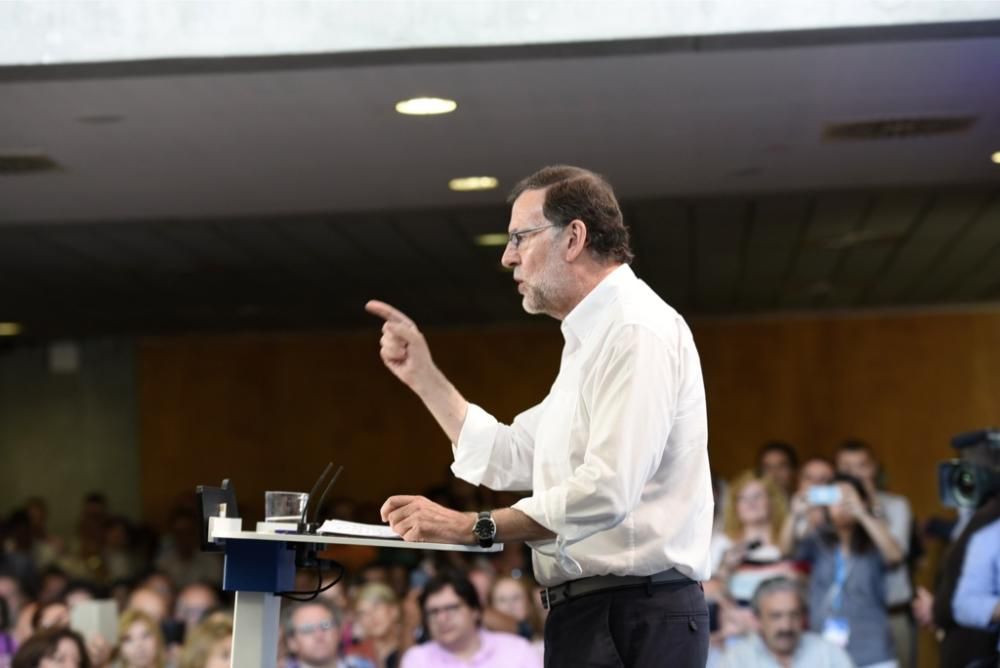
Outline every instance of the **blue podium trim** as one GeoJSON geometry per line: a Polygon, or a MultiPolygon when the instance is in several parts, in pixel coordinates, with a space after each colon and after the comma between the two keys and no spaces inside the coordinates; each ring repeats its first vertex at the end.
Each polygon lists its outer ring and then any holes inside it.
{"type": "Polygon", "coordinates": [[[225,543],[225,552],[223,582],[223,591],[283,592],[293,590],[295,577],[295,551],[284,542],[235,539],[227,539],[225,543]]]}

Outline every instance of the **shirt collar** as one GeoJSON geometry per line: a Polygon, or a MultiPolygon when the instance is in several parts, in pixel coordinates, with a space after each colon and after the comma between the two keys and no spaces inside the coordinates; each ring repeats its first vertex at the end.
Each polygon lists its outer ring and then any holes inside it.
{"type": "Polygon", "coordinates": [[[629,265],[623,264],[610,273],[577,304],[564,319],[561,325],[564,340],[568,343],[572,340],[583,342],[601,319],[605,309],[617,299],[618,288],[636,279],[635,275],[629,265]]]}

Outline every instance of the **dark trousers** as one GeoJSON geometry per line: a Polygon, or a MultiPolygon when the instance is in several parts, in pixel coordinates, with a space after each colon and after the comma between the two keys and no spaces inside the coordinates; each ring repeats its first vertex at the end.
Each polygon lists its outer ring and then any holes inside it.
{"type": "Polygon", "coordinates": [[[704,668],[707,660],[709,633],[708,612],[701,585],[695,581],[657,585],[651,588],[641,587],[603,591],[571,599],[551,609],[545,624],[544,668],[644,668],[649,667],[704,668]]]}

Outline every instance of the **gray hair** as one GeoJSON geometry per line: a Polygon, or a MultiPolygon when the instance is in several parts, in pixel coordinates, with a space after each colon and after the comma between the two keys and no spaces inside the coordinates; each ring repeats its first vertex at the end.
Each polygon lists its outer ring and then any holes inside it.
{"type": "Polygon", "coordinates": [[[802,588],[798,582],[786,576],[776,576],[763,581],[756,589],[751,600],[751,606],[754,614],[759,616],[762,600],[766,597],[772,594],[782,592],[790,592],[795,594],[803,611],[807,610],[808,606],[802,588]]]}
{"type": "Polygon", "coordinates": [[[283,627],[286,635],[290,637],[294,635],[294,628],[293,617],[299,610],[311,607],[319,607],[325,609],[331,615],[335,625],[339,628],[341,625],[341,611],[337,606],[325,598],[319,597],[310,601],[297,602],[290,605],[283,611],[283,627]]]}

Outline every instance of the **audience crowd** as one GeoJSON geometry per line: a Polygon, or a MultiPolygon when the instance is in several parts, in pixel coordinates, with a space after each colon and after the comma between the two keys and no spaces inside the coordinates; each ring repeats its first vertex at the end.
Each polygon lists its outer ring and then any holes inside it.
{"type": "MultiPolygon", "coordinates": [[[[815,457],[800,462],[794,447],[779,441],[762,446],[755,467],[726,482],[715,479],[717,518],[710,552],[712,579],[703,583],[710,610],[711,644],[709,666],[774,666],[911,668],[916,665],[917,625],[930,623],[928,592],[915,589],[911,578],[924,550],[908,500],[885,489],[885,477],[870,446],[854,439],[840,445],[833,460],[815,457]]],[[[192,501],[177,504],[162,534],[112,514],[105,498],[96,492],[83,499],[73,536],[57,536],[49,531],[46,500],[29,498],[0,525],[0,666],[91,666],[213,668],[229,665],[233,627],[231,594],[221,591],[222,565],[220,554],[200,551],[199,521],[192,501]],[[116,602],[118,627],[106,637],[76,622],[74,610],[104,598],[116,602]]],[[[289,668],[419,668],[435,666],[522,667],[542,666],[545,616],[526,545],[507,543],[502,553],[490,554],[339,547],[321,555],[344,565],[345,577],[312,600],[284,601],[277,664],[289,668]]],[[[426,494],[450,507],[472,510],[509,505],[514,499],[452,481],[426,494]]],[[[333,502],[325,514],[342,519],[377,523],[376,508],[333,502]]],[[[316,570],[302,570],[295,578],[298,592],[317,588],[316,570]]],[[[323,571],[323,583],[332,582],[338,570],[323,571]]]]}

